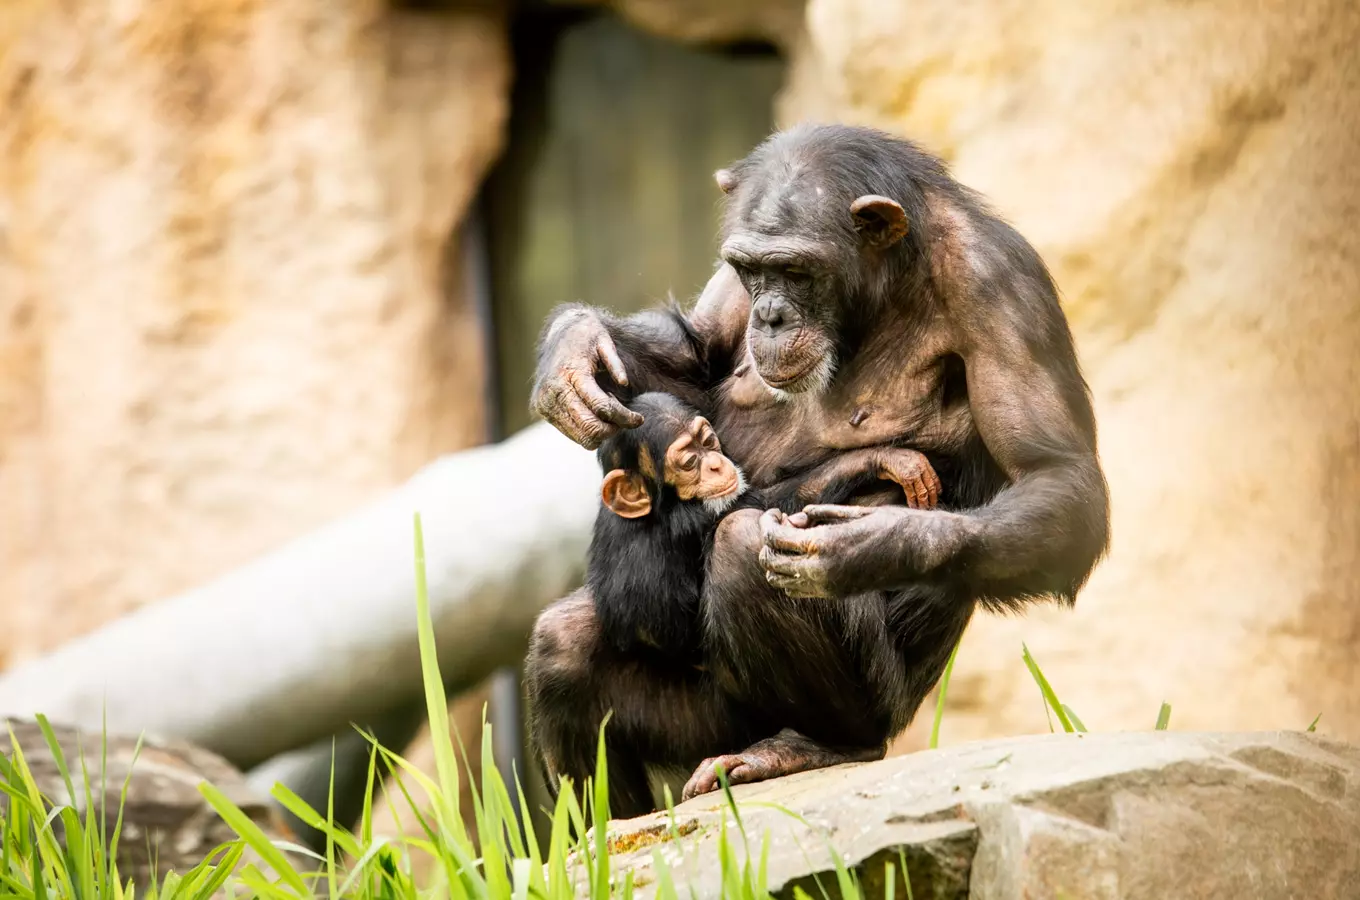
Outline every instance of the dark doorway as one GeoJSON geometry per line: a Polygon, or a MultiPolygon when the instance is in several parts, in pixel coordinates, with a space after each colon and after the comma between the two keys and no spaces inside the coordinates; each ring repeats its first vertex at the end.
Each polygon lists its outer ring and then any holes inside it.
{"type": "Polygon", "coordinates": [[[769,47],[694,49],[643,34],[610,15],[552,12],[540,7],[522,18],[513,31],[516,74],[507,152],[488,182],[485,198],[502,430],[507,435],[526,425],[534,340],[549,310],[559,303],[579,300],[627,313],[664,300],[669,291],[684,302],[693,296],[713,272],[720,195],[711,177],[714,170],[743,156],[773,129],[772,104],[783,77],[783,62],[769,47]]]}

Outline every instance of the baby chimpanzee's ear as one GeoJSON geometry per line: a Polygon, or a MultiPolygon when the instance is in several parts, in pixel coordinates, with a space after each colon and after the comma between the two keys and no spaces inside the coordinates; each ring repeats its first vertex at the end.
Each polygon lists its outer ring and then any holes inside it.
{"type": "Polygon", "coordinates": [[[851,209],[855,227],[865,244],[880,250],[885,249],[897,243],[906,235],[908,228],[905,213],[900,204],[889,198],[877,195],[864,195],[852,202],[851,209]]]}
{"type": "Polygon", "coordinates": [[[647,515],[651,508],[651,501],[646,484],[640,473],[614,469],[605,476],[602,488],[602,498],[604,505],[620,516],[626,518],[637,518],[647,515]]]}

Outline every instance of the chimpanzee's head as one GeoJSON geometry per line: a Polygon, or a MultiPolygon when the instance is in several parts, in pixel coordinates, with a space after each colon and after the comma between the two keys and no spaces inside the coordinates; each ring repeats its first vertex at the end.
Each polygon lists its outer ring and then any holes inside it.
{"type": "Polygon", "coordinates": [[[757,373],[769,387],[780,393],[819,392],[831,382],[840,356],[851,349],[861,323],[873,321],[886,297],[920,255],[920,240],[908,237],[911,221],[923,216],[924,196],[918,181],[932,178],[938,169],[912,144],[869,129],[840,126],[801,126],[772,136],[734,166],[717,171],[714,178],[728,198],[720,256],[735,270],[752,301],[746,341],[757,373]]]}
{"type": "Polygon", "coordinates": [[[605,475],[601,493],[604,505],[623,518],[640,518],[655,510],[662,513],[670,502],[700,502],[717,514],[732,505],[745,489],[745,480],[739,468],[723,454],[719,440],[707,420],[694,409],[668,393],[650,392],[636,396],[628,406],[645,418],[639,427],[622,431],[606,440],[596,453],[605,475]]]}

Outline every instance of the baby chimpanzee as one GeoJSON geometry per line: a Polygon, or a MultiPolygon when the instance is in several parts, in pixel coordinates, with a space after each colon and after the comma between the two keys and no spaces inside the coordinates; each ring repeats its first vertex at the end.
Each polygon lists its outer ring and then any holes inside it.
{"type": "Polygon", "coordinates": [[[742,471],[725,455],[710,423],[695,409],[668,393],[650,392],[635,397],[629,408],[645,417],[641,426],[620,432],[604,442],[596,453],[604,473],[602,500],[589,553],[586,578],[605,640],[621,651],[644,647],[680,663],[697,663],[701,628],[700,601],[707,557],[718,521],[734,508],[779,508],[791,514],[809,503],[848,503],[862,497],[864,489],[881,478],[898,483],[906,492],[908,506],[931,509],[938,499],[939,482],[927,459],[918,451],[895,448],[869,448],[844,454],[796,482],[797,490],[747,491],[742,471]]]}

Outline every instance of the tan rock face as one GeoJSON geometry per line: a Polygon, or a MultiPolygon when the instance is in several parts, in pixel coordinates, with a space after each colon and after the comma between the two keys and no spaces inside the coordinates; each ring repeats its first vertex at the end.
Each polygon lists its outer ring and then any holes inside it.
{"type": "Polygon", "coordinates": [[[480,335],[460,286],[457,225],[501,142],[510,67],[501,13],[469,3],[437,12],[399,11],[375,0],[203,1],[163,6],[23,3],[7,7],[0,36],[0,420],[0,616],[0,665],[34,653],[126,610],[207,578],[351,507],[396,482],[435,455],[483,439],[480,335]]]}
{"type": "MultiPolygon", "coordinates": [[[[1300,728],[1322,711],[1320,729],[1360,739],[1360,409],[1360,235],[1354,225],[1360,194],[1355,148],[1360,132],[1360,10],[1343,0],[1245,7],[1225,0],[1187,5],[978,3],[812,0],[781,111],[783,121],[831,116],[890,128],[946,155],[960,180],[983,191],[1037,246],[1055,271],[1094,393],[1113,505],[1114,548],[1071,613],[1042,608],[1019,620],[979,619],[970,630],[958,662],[943,734],[946,741],[1045,729],[1040,699],[1018,656],[1026,639],[1062,697],[1094,728],[1150,728],[1162,699],[1173,702],[1173,728],[1300,728]]],[[[905,742],[919,746],[928,722],[905,742]]]]}

